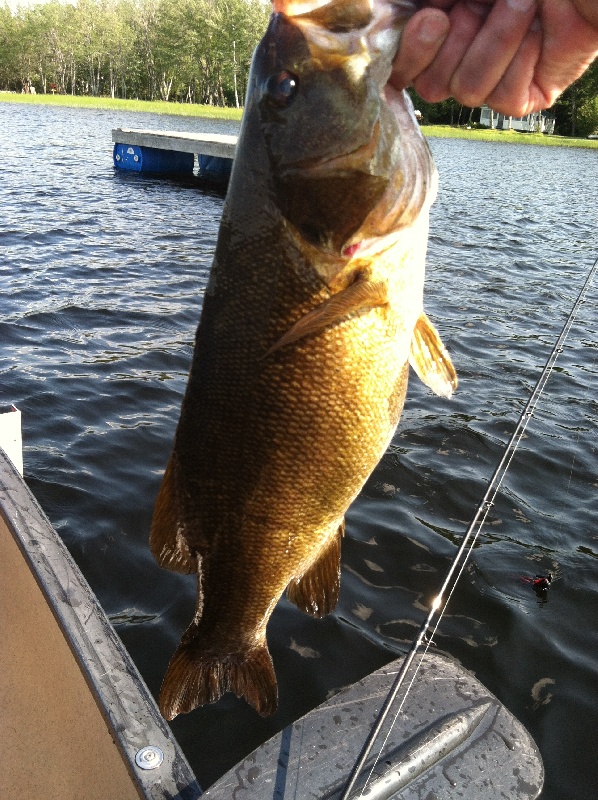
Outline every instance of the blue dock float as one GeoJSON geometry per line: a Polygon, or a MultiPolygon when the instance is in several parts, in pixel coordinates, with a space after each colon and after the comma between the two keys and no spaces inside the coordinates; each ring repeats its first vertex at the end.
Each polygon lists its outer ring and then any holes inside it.
{"type": "Polygon", "coordinates": [[[196,153],[198,160],[198,176],[215,183],[226,184],[230,176],[238,137],[233,135],[128,129],[119,128],[112,131],[114,165],[117,169],[156,174],[193,174],[196,153]]]}

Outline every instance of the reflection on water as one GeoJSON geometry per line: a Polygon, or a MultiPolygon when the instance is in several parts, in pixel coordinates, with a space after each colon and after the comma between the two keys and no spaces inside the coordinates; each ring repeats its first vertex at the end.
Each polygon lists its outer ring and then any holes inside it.
{"type": "MultiPolygon", "coordinates": [[[[221,122],[0,104],[4,151],[0,229],[0,402],[15,402],[23,411],[26,477],[103,604],[152,691],[157,692],[167,663],[194,609],[195,579],[158,569],[146,545],[152,506],[171,444],[215,242],[222,197],[200,191],[194,181],[175,182],[114,173],[111,160],[111,127],[231,130],[221,122]]],[[[451,402],[433,396],[413,376],[401,424],[390,448],[347,516],[341,596],[337,612],[322,621],[309,619],[283,599],[272,618],[268,636],[280,683],[281,707],[273,720],[263,720],[233,696],[172,723],[202,783],[209,783],[262,740],[322,700],[334,689],[355,680],[401,653],[422,620],[598,250],[595,189],[598,180],[596,152],[432,140],[442,186],[432,216],[426,308],[439,327],[459,372],[460,388],[451,402]]],[[[582,310],[434,641],[437,648],[461,660],[527,725],[541,748],[547,770],[546,799],[586,800],[594,796],[598,773],[593,742],[598,708],[596,615],[598,610],[596,428],[597,317],[594,289],[582,310]],[[539,598],[521,576],[555,573],[547,599],[539,598]]]]}

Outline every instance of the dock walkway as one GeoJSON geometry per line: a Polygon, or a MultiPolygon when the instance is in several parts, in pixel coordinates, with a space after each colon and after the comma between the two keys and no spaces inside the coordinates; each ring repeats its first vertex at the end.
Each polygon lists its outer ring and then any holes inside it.
{"type": "Polygon", "coordinates": [[[199,175],[223,182],[228,180],[237,145],[238,136],[218,134],[117,128],[112,130],[112,140],[114,144],[114,165],[120,169],[156,173],[189,173],[193,171],[195,153],[198,157],[199,175]]]}

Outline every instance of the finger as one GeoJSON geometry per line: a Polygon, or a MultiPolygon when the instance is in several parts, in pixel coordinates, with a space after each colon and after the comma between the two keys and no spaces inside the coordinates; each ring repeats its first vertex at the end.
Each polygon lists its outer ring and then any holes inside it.
{"type": "MultiPolygon", "coordinates": [[[[449,10],[463,1],[464,0],[419,0],[427,6],[445,10],[449,10]]],[[[484,5],[491,6],[495,4],[496,0],[475,0],[480,5],[484,5]]]]}
{"type": "Polygon", "coordinates": [[[540,58],[542,47],[542,33],[540,23],[535,19],[513,59],[498,84],[486,99],[487,104],[500,113],[512,116],[520,117],[546,107],[544,99],[539,97],[534,81],[535,70],[540,58]]]}
{"type": "Polygon", "coordinates": [[[481,105],[497,86],[506,72],[523,42],[537,11],[537,0],[497,0],[485,23],[453,75],[450,85],[451,94],[465,105],[472,107],[481,105]]]}
{"type": "Polygon", "coordinates": [[[451,9],[449,14],[450,30],[433,63],[414,80],[414,85],[419,95],[429,102],[437,102],[445,99],[451,95],[450,83],[453,75],[471,44],[481,28],[487,15],[489,7],[485,3],[473,2],[460,2],[451,9]]]}
{"type": "Polygon", "coordinates": [[[581,17],[598,32],[598,4],[596,4],[595,0],[574,0],[574,4],[581,17]]]}
{"type": "Polygon", "coordinates": [[[568,4],[553,3],[543,9],[543,20],[544,30],[542,54],[536,70],[535,79],[539,94],[544,98],[544,107],[550,106],[564,89],[581,76],[598,55],[598,30],[568,4]]]}
{"type": "Polygon", "coordinates": [[[411,84],[416,76],[428,67],[435,58],[449,31],[449,21],[448,16],[439,10],[431,9],[424,9],[412,17],[406,25],[402,33],[400,46],[394,62],[390,82],[393,87],[400,90],[411,84]]]}

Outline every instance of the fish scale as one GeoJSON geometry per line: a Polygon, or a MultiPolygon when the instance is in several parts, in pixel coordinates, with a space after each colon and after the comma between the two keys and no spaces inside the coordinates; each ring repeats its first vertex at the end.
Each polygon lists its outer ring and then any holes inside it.
{"type": "Polygon", "coordinates": [[[393,2],[370,3],[303,4],[301,20],[283,13],[300,7],[277,2],[267,31],[254,56],[242,127],[174,445],[156,503],[150,536],[151,548],[162,567],[199,574],[196,613],[168,667],[160,695],[160,711],[169,719],[232,691],[266,715],[277,707],[277,683],[266,640],[267,621],[283,592],[303,611],[319,617],[333,610],[338,596],[344,515],[390,443],[404,403],[409,362],[434,390],[449,397],[456,384],[455,372],[433,326],[423,312],[423,283],[429,207],[435,194],[435,169],[407,98],[386,86],[401,21],[393,2]],[[334,118],[344,122],[329,135],[334,118]]]}

